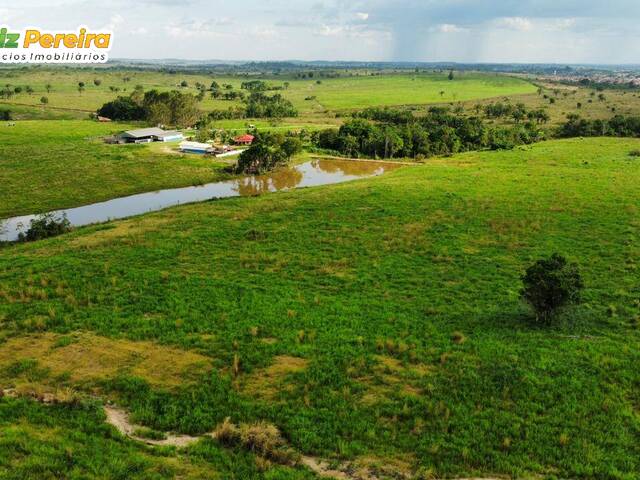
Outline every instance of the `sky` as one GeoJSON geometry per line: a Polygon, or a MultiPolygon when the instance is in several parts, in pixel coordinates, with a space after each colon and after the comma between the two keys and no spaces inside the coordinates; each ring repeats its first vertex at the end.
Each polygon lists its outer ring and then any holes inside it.
{"type": "Polygon", "coordinates": [[[75,31],[81,24],[95,30],[109,29],[114,33],[110,58],[222,60],[293,60],[394,61],[513,63],[571,63],[640,64],[640,0],[290,0],[55,0],[22,0],[18,3],[0,2],[0,23],[14,28],[37,27],[48,30],[75,31]]]}

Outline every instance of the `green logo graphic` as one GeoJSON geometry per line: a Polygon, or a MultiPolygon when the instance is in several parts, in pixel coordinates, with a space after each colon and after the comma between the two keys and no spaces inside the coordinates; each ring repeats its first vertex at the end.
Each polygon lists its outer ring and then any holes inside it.
{"type": "Polygon", "coordinates": [[[0,30],[0,48],[18,48],[18,41],[20,37],[20,33],[9,33],[5,27],[0,30]]]}

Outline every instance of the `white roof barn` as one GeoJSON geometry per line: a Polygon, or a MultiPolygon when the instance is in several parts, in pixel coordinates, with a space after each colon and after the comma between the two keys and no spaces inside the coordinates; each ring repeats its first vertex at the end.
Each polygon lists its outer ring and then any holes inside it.
{"type": "Polygon", "coordinates": [[[139,139],[161,135],[165,133],[165,130],[155,127],[150,128],[146,128],[127,131],[123,132],[120,136],[124,138],[139,139]]]}

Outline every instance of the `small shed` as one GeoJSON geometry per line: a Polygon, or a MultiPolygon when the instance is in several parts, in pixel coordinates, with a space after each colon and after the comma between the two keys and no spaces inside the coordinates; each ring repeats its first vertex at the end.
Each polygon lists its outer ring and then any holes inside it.
{"type": "Polygon", "coordinates": [[[188,153],[206,154],[210,154],[214,153],[214,148],[211,144],[197,142],[187,141],[182,141],[179,146],[181,152],[188,153]]]}
{"type": "Polygon", "coordinates": [[[252,135],[248,134],[244,134],[234,138],[234,142],[239,145],[251,145],[255,137],[252,135]]]}

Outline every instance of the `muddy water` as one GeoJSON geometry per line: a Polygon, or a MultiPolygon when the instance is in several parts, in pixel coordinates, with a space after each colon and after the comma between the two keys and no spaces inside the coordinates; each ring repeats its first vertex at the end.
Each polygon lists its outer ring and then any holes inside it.
{"type": "MultiPolygon", "coordinates": [[[[134,216],[163,209],[177,205],[205,201],[213,199],[243,196],[251,196],[296,188],[334,184],[366,177],[376,176],[399,167],[397,164],[375,162],[340,160],[324,160],[320,159],[281,169],[264,175],[243,177],[231,180],[211,183],[199,186],[169,189],[117,198],[103,202],[52,212],[59,217],[65,214],[72,226],[81,226],[134,216]]],[[[7,219],[1,222],[0,241],[15,241],[19,233],[29,228],[30,221],[35,218],[34,214],[7,219]]]]}

